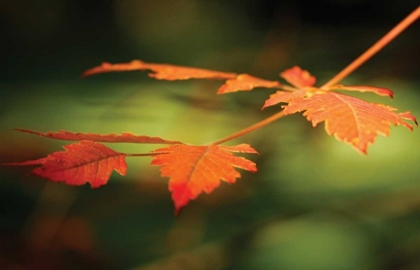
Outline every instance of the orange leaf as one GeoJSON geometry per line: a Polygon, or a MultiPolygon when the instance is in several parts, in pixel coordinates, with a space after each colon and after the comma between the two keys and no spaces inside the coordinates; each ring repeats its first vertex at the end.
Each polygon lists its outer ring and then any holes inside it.
{"type": "Polygon", "coordinates": [[[237,74],[233,73],[221,72],[204,69],[181,66],[166,64],[147,63],[140,60],[133,60],[132,62],[126,63],[111,64],[106,62],[99,66],[88,70],[83,73],[83,76],[87,76],[100,73],[109,72],[118,72],[138,70],[150,70],[154,72],[149,74],[150,77],[161,80],[170,80],[168,81],[177,80],[200,79],[228,79],[235,78],[237,74]]]}
{"type": "Polygon", "coordinates": [[[283,78],[288,82],[294,86],[298,88],[300,88],[309,87],[314,85],[316,81],[316,78],[309,73],[308,71],[304,70],[297,66],[295,66],[282,72],[280,75],[283,78]]]}
{"type": "Polygon", "coordinates": [[[253,89],[258,87],[267,88],[280,88],[281,86],[280,82],[274,81],[270,81],[266,80],[246,74],[241,74],[236,77],[237,78],[227,80],[219,89],[217,93],[220,94],[235,92],[240,91],[248,91],[253,90],[253,89]]]}
{"type": "Polygon", "coordinates": [[[115,151],[99,143],[88,141],[83,141],[65,146],[64,147],[65,151],[56,152],[51,154],[44,158],[21,162],[2,164],[7,165],[24,166],[29,165],[42,165],[32,171],[35,174],[56,182],[64,182],[69,185],[82,185],[89,182],[92,188],[96,188],[107,183],[113,170],[117,171],[121,175],[125,176],[127,168],[125,160],[126,155],[115,151]]]}
{"type": "Polygon", "coordinates": [[[334,134],[338,141],[343,141],[350,144],[365,154],[369,143],[373,143],[378,134],[388,136],[390,131],[390,125],[403,125],[412,131],[412,126],[403,120],[412,120],[417,124],[415,117],[408,112],[396,113],[395,108],[379,104],[369,103],[353,97],[336,93],[323,91],[317,88],[314,88],[307,91],[303,90],[292,92],[287,92],[279,91],[271,96],[265,103],[263,108],[283,102],[289,104],[282,106],[286,115],[302,111],[305,111],[303,115],[315,126],[319,123],[325,121],[325,129],[330,136],[334,134]]]}
{"type": "Polygon", "coordinates": [[[87,140],[99,142],[122,143],[134,143],[157,144],[179,144],[182,142],[165,140],[161,138],[157,137],[152,137],[140,135],[136,135],[129,133],[122,133],[121,135],[115,134],[107,134],[83,133],[75,133],[67,131],[61,130],[57,132],[49,132],[43,133],[35,131],[24,129],[14,129],[21,132],[33,134],[44,137],[61,140],[78,141],[87,140]]]}
{"type": "Polygon", "coordinates": [[[169,191],[172,192],[172,199],[175,205],[175,215],[179,214],[180,209],[199,196],[202,192],[211,193],[214,189],[220,185],[220,179],[229,183],[233,183],[242,175],[233,168],[239,168],[253,172],[257,171],[256,164],[242,157],[233,156],[232,152],[253,153],[257,153],[255,149],[246,144],[242,144],[234,146],[221,146],[217,145],[201,146],[192,146],[179,144],[155,150],[154,153],[163,153],[154,156],[151,164],[161,166],[161,176],[170,178],[169,183],[169,191]]]}
{"type": "Polygon", "coordinates": [[[382,88],[369,86],[347,86],[339,84],[335,85],[334,85],[328,88],[328,90],[344,90],[353,91],[366,92],[370,92],[375,93],[382,96],[388,96],[392,98],[393,98],[393,92],[390,90],[386,88],[382,88]]]}

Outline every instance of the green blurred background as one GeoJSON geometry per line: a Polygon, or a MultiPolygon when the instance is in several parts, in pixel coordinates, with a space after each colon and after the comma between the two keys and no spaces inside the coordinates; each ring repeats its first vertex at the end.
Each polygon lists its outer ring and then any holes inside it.
{"type": "MultiPolygon", "coordinates": [[[[107,185],[95,190],[88,186],[72,187],[54,183],[29,175],[30,168],[0,167],[0,269],[311,269],[420,269],[420,141],[417,129],[412,133],[401,127],[393,128],[389,138],[379,137],[364,156],[326,134],[322,125],[314,129],[301,115],[293,115],[227,144],[249,143],[259,151],[259,156],[246,156],[258,164],[257,174],[242,172],[243,177],[234,185],[223,184],[210,195],[202,195],[187,206],[179,217],[175,218],[166,179],[159,176],[158,168],[149,166],[150,158],[130,158],[127,178],[114,174],[107,185]]],[[[417,1],[268,1],[248,1],[182,0],[177,1],[93,0],[8,0],[0,2],[1,57],[0,68],[0,163],[39,158],[59,149],[66,143],[19,133],[12,128],[25,128],[40,131],[67,130],[77,132],[118,133],[129,132],[200,144],[215,140],[256,122],[276,112],[278,107],[260,111],[261,106],[272,90],[258,89],[251,92],[220,96],[214,94],[221,82],[205,81],[166,82],[153,80],[140,72],[106,74],[80,79],[81,72],[104,61],[126,62],[136,59],[252,74],[269,79],[277,79],[279,72],[294,65],[307,69],[323,83],[344,67],[418,6],[417,1]]],[[[395,91],[394,101],[368,94],[356,95],[370,101],[384,103],[419,116],[420,23],[418,22],[342,83],[382,86],[395,91]]],[[[111,145],[114,149],[132,153],[152,150],[153,146],[111,145]]]]}

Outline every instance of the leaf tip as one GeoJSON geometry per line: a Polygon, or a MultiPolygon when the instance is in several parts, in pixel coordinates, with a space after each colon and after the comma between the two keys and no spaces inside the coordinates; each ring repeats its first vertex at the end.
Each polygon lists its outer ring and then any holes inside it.
{"type": "Polygon", "coordinates": [[[87,70],[81,75],[82,78],[102,72],[104,70],[109,69],[112,65],[111,63],[107,62],[103,62],[101,65],[87,70]]]}
{"type": "Polygon", "coordinates": [[[182,207],[176,207],[175,205],[174,215],[176,218],[179,217],[182,207]]]}
{"type": "Polygon", "coordinates": [[[367,156],[367,146],[365,147],[361,147],[355,146],[355,147],[359,152],[360,153],[364,156],[367,156]]]}
{"type": "MultiPolygon", "coordinates": [[[[418,123],[416,117],[413,115],[408,111],[400,113],[399,112],[399,116],[404,119],[413,121],[416,125],[418,128],[418,123]]],[[[412,126],[406,123],[408,125],[403,125],[405,126],[411,130],[411,131],[413,130],[412,126]]]]}

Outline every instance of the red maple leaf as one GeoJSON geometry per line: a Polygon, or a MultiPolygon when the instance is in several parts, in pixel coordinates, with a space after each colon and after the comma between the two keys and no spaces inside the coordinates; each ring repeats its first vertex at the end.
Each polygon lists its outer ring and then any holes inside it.
{"type": "Polygon", "coordinates": [[[89,182],[92,188],[96,188],[107,183],[113,170],[117,171],[121,175],[125,176],[127,168],[125,160],[126,155],[115,151],[99,143],[90,141],[80,141],[80,142],[64,146],[65,151],[56,152],[49,155],[47,157],[29,161],[1,164],[4,165],[26,166],[31,165],[42,165],[33,170],[34,174],[52,181],[59,182],[63,182],[69,185],[82,185],[89,182]]]}
{"type": "Polygon", "coordinates": [[[246,144],[241,144],[234,146],[220,146],[216,145],[202,146],[175,145],[155,150],[154,153],[162,153],[154,156],[151,164],[161,166],[161,176],[169,177],[169,191],[172,192],[172,199],[175,205],[175,215],[179,214],[180,209],[199,196],[202,192],[211,193],[214,189],[220,185],[220,180],[230,183],[234,183],[241,175],[234,167],[239,168],[253,172],[257,171],[256,164],[242,157],[233,156],[232,152],[253,153],[257,153],[255,149],[246,144]]]}
{"type": "Polygon", "coordinates": [[[280,103],[289,103],[283,106],[285,116],[294,113],[304,111],[303,115],[315,126],[319,123],[325,121],[325,129],[329,135],[334,135],[339,141],[343,141],[350,144],[360,151],[365,154],[369,143],[373,143],[378,134],[388,136],[390,131],[390,125],[401,125],[406,127],[412,131],[413,127],[403,120],[412,120],[417,124],[415,117],[408,112],[397,113],[395,108],[379,104],[370,103],[350,96],[332,92],[329,90],[339,89],[352,91],[369,92],[392,97],[393,93],[389,89],[367,86],[350,86],[336,85],[326,89],[317,88],[312,86],[316,79],[308,72],[297,67],[282,72],[282,77],[284,78],[298,89],[292,92],[278,91],[269,98],[265,103],[263,108],[280,103]]]}

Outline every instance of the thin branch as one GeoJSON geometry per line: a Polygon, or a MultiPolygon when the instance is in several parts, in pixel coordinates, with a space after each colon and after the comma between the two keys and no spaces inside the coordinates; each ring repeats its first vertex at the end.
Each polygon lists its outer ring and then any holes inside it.
{"type": "Polygon", "coordinates": [[[369,59],[373,56],[390,42],[409,26],[420,17],[420,7],[416,9],[397,25],[383,37],[378,41],[364,53],[355,60],[330,80],[321,87],[323,89],[327,89],[331,86],[338,83],[350,74],[369,59]]]}
{"type": "Polygon", "coordinates": [[[231,140],[241,136],[267,125],[284,116],[283,110],[279,112],[257,123],[239,131],[220,139],[209,144],[212,145],[217,145],[231,140]]]}

